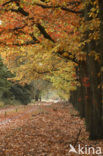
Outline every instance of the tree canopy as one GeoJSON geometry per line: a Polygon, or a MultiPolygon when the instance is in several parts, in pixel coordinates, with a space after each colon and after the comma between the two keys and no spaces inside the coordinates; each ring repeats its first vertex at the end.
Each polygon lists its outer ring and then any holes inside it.
{"type": "MultiPolygon", "coordinates": [[[[1,48],[2,56],[6,62],[6,63],[11,71],[16,73],[15,80],[21,81],[21,83],[26,83],[31,81],[36,78],[47,78],[48,76],[52,76],[52,82],[56,79],[55,75],[65,75],[63,79],[61,76],[60,81],[65,81],[62,88],[71,82],[73,85],[78,83],[73,83],[77,78],[76,77],[75,70],[72,70],[78,62],[76,56],[79,50],[78,41],[81,39],[77,37],[79,32],[76,30],[80,25],[80,15],[84,12],[82,11],[83,7],[81,1],[70,1],[72,0],[66,1],[67,0],[61,1],[41,1],[37,0],[25,1],[11,0],[9,1],[1,1],[1,23],[0,27],[1,33],[1,48]],[[73,79],[69,78],[69,80],[65,80],[67,76],[65,74],[67,73],[73,73],[68,75],[73,75],[73,79]]],[[[54,84],[57,82],[56,80],[54,84]]]]}

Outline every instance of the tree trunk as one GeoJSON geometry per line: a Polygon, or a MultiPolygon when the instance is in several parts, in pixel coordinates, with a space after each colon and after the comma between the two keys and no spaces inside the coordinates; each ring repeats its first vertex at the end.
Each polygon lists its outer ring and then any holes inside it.
{"type": "MultiPolygon", "coordinates": [[[[100,9],[100,15],[99,13],[101,23],[100,27],[100,39],[95,41],[96,40],[91,40],[91,42],[87,44],[87,63],[88,75],[90,83],[90,87],[87,91],[89,92],[88,105],[86,106],[89,107],[89,113],[87,113],[86,118],[87,128],[89,130],[90,134],[90,138],[92,139],[96,139],[103,138],[103,123],[102,114],[103,116],[102,107],[102,99],[101,88],[97,86],[99,86],[101,82],[101,79],[97,77],[97,76],[100,71],[101,67],[101,63],[98,63],[98,61],[94,61],[96,60],[91,56],[88,55],[92,50],[97,51],[95,52],[100,54],[100,57],[102,52],[103,52],[103,45],[102,47],[103,39],[103,30],[102,32],[103,26],[103,20],[101,15],[101,11],[103,16],[103,10],[101,7],[100,9]],[[89,120],[89,124],[88,122],[89,120]]],[[[91,5],[87,7],[85,11],[85,20],[91,20],[88,16],[89,10],[90,10],[92,6],[91,5]]],[[[87,35],[87,37],[90,32],[88,30],[87,35]]],[[[103,6],[103,1],[102,4],[101,6],[103,6]]],[[[88,111],[88,107],[87,109],[86,112],[88,111]]]]}

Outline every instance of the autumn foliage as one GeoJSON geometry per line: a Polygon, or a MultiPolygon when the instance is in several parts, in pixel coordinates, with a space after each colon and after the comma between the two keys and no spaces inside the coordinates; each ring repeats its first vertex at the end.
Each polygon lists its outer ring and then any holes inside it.
{"type": "Polygon", "coordinates": [[[85,117],[87,124],[87,128],[90,132],[92,138],[99,138],[103,133],[103,121],[102,117],[103,113],[102,106],[102,95],[103,87],[102,89],[103,67],[102,61],[103,55],[102,51],[103,31],[102,32],[103,25],[102,20],[103,22],[102,15],[103,9],[101,8],[102,2],[98,0],[90,1],[92,0],[86,0],[83,2],[80,0],[14,0],[0,0],[0,18],[1,22],[0,27],[0,48],[1,54],[4,60],[10,70],[14,73],[16,73],[16,77],[12,80],[21,82],[23,84],[28,83],[35,79],[46,79],[52,82],[57,89],[61,90],[62,94],[65,93],[67,99],[71,96],[71,101],[76,108],[80,113],[81,117],[85,117]],[[97,129],[94,127],[98,127],[97,129]]]}

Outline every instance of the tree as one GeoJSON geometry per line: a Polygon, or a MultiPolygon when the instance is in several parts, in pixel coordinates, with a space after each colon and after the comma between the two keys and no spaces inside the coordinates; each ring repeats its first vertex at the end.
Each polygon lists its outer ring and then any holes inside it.
{"type": "Polygon", "coordinates": [[[102,117],[103,113],[102,108],[103,103],[102,100],[103,95],[102,88],[102,78],[101,80],[102,74],[102,70],[101,72],[102,64],[102,39],[101,34],[102,36],[102,30],[101,32],[102,24],[102,20],[101,16],[102,10],[100,6],[101,2],[99,1],[85,1],[84,16],[84,20],[81,25],[81,27],[84,29],[79,28],[82,30],[83,37],[81,39],[81,46],[84,54],[82,55],[87,57],[86,58],[86,61],[84,56],[80,64],[78,73],[81,84],[81,87],[77,90],[76,94],[77,94],[77,100],[73,102],[78,104],[76,105],[79,105],[78,109],[80,110],[80,114],[83,112],[82,116],[85,116],[86,120],[87,128],[90,132],[90,138],[94,139],[101,138],[103,135],[103,122],[102,117]],[[79,93],[78,95],[77,93],[78,91],[79,93]],[[79,108],[83,107],[82,108],[82,109],[79,108]],[[85,98],[85,102],[84,100],[85,98]]]}
{"type": "Polygon", "coordinates": [[[32,91],[33,87],[30,83],[29,85],[25,84],[26,85],[22,86],[19,84],[15,84],[11,86],[10,91],[14,96],[15,98],[15,100],[17,100],[21,102],[21,104],[28,105],[26,104],[30,103],[33,98],[33,94],[32,91]]]}
{"type": "Polygon", "coordinates": [[[11,82],[6,79],[9,78],[13,76],[3,63],[1,57],[0,58],[0,100],[2,100],[6,98],[8,98],[8,96],[11,96],[11,92],[9,90],[12,84],[11,82]]]}
{"type": "Polygon", "coordinates": [[[19,100],[22,104],[28,104],[31,100],[33,98],[32,95],[32,85],[28,85],[22,86],[20,84],[16,84],[11,81],[8,80],[8,78],[13,78],[14,76],[3,63],[2,59],[0,57],[0,101],[3,101],[5,105],[6,104],[11,104],[15,103],[15,100],[19,100]]]}

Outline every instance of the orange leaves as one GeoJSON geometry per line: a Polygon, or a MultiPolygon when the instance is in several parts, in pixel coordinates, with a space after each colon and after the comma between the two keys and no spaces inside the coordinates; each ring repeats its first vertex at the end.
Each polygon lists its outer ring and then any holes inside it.
{"type": "Polygon", "coordinates": [[[21,33],[27,33],[28,31],[28,36],[29,38],[29,33],[35,33],[34,29],[33,28],[36,23],[40,23],[44,25],[44,27],[50,28],[49,34],[54,38],[56,37],[58,39],[62,37],[63,37],[65,31],[67,31],[69,33],[71,31],[69,26],[67,26],[68,22],[71,23],[73,22],[73,25],[76,25],[77,21],[77,17],[76,15],[72,15],[72,16],[59,8],[50,8],[44,9],[43,7],[36,5],[36,2],[39,3],[47,5],[56,6],[57,5],[68,7],[68,2],[71,2],[67,0],[61,1],[51,1],[48,3],[47,4],[39,1],[35,1],[29,0],[30,1],[25,0],[24,2],[24,0],[20,2],[19,5],[17,3],[11,2],[4,6],[3,5],[4,10],[6,11],[2,12],[1,18],[4,20],[4,24],[3,31],[5,28],[5,30],[8,34],[10,30],[13,34],[17,34],[17,36],[15,35],[15,38],[18,38],[20,32],[21,33]],[[23,16],[25,12],[29,13],[28,17],[23,16]],[[23,25],[26,25],[26,28],[23,27],[23,25]],[[5,10],[6,7],[7,10],[5,10]],[[60,30],[58,29],[59,27],[60,29],[60,30]],[[14,31],[15,29],[16,31],[16,32],[14,31]],[[19,10],[21,9],[22,11],[19,10]],[[57,32],[59,31],[60,33],[57,32]],[[18,27],[18,31],[17,29],[18,27]]]}
{"type": "MultiPolygon", "coordinates": [[[[43,2],[36,0],[23,0],[18,3],[11,2],[3,7],[5,11],[2,14],[1,18],[3,19],[4,23],[2,30],[4,30],[5,38],[1,37],[1,40],[8,46],[13,45],[11,46],[16,46],[20,47],[20,51],[22,46],[28,47],[30,42],[30,46],[35,49],[26,49],[25,47],[24,54],[27,50],[27,54],[25,58],[20,53],[16,56],[15,51],[19,49],[15,47],[8,57],[8,61],[11,56],[11,62],[8,62],[9,66],[12,70],[17,72],[17,77],[20,81],[20,77],[24,81],[31,80],[35,78],[42,77],[46,77],[42,73],[54,71],[58,70],[65,80],[65,77],[68,82],[68,76],[71,82],[71,78],[68,73],[72,71],[72,75],[74,71],[74,66],[71,62],[71,67],[67,65],[67,61],[62,68],[61,66],[65,61],[63,58],[73,61],[76,55],[79,50],[78,45],[80,39],[78,39],[79,34],[77,30],[81,18],[77,14],[69,12],[64,9],[65,8],[75,11],[79,10],[81,8],[78,8],[79,2],[78,4],[71,0],[54,0],[43,2]],[[56,52],[56,55],[61,54],[62,59],[57,56],[54,56],[54,52],[56,52]],[[38,66],[38,60],[40,60],[39,63],[42,62],[43,66],[38,66]],[[51,37],[55,42],[51,43],[51,37]],[[44,5],[37,5],[37,3],[44,5]],[[47,57],[44,59],[44,55],[47,57]],[[6,43],[4,42],[6,38],[6,43]],[[17,61],[15,62],[17,56],[17,61]],[[19,60],[20,57],[22,61],[19,60]],[[48,7],[50,8],[45,8],[48,7]],[[63,70],[64,67],[64,72],[63,70]]],[[[81,54],[76,57],[76,59],[81,60],[85,59],[85,55],[81,54]]],[[[77,85],[75,82],[72,86],[75,89],[77,85]]],[[[68,83],[64,82],[65,89],[68,83]]]]}

